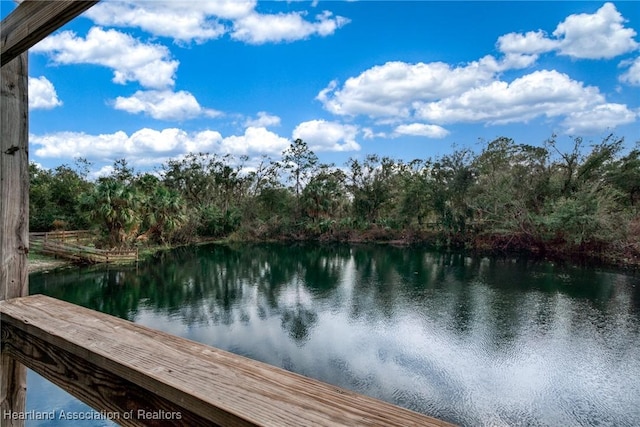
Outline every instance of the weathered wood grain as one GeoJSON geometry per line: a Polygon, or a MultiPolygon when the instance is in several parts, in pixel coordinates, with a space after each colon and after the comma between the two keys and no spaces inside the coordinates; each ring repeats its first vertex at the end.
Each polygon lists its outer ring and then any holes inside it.
{"type": "Polygon", "coordinates": [[[138,261],[138,249],[122,250],[104,250],[77,244],[52,240],[46,240],[39,242],[32,242],[37,251],[58,257],[64,258],[81,263],[118,263],[138,261]]]}
{"type": "Polygon", "coordinates": [[[25,0],[9,15],[0,23],[0,53],[1,65],[3,66],[59,28],[98,2],[98,0],[93,1],[81,0],[57,0],[53,1],[39,0],[25,0]]]}
{"type": "Polygon", "coordinates": [[[49,344],[44,341],[10,325],[2,325],[2,351],[38,374],[61,387],[70,394],[92,407],[97,409],[103,418],[110,419],[124,426],[152,426],[181,425],[197,427],[207,427],[213,424],[209,421],[192,413],[172,402],[150,393],[127,380],[101,368],[76,355],[49,344]],[[162,411],[167,414],[180,414],[177,420],[140,418],[138,410],[146,414],[162,411]]]}
{"type": "MultiPolygon", "coordinates": [[[[101,373],[106,372],[127,380],[138,390],[144,390],[151,397],[174,403],[212,424],[235,426],[448,426],[448,423],[249,359],[44,296],[38,295],[0,302],[3,339],[14,341],[12,337],[20,335],[26,347],[19,349],[12,344],[10,352],[26,364],[29,358],[37,359],[39,364],[52,366],[41,370],[49,372],[49,380],[65,382],[75,370],[71,365],[62,373],[57,374],[61,360],[54,361],[50,353],[70,355],[96,367],[101,373]],[[52,346],[56,351],[29,350],[52,346]]],[[[92,398],[92,403],[105,407],[110,395],[108,381],[101,386],[100,397],[92,398]]],[[[98,382],[87,372],[73,379],[77,382],[98,382]]],[[[65,360],[72,361],[72,356],[65,356],[65,360]]]]}
{"type": "Polygon", "coordinates": [[[90,230],[80,230],[64,231],[41,232],[29,232],[30,250],[67,259],[81,263],[125,263],[134,261],[138,261],[139,252],[137,248],[133,249],[122,249],[108,250],[100,249],[86,245],[80,242],[88,242],[94,240],[95,236],[90,230]]]}
{"type": "Polygon", "coordinates": [[[0,228],[1,232],[0,237],[0,300],[14,298],[28,294],[27,282],[28,224],[29,215],[28,208],[29,185],[28,164],[28,109],[27,54],[24,54],[0,70],[0,228]]]}
{"type": "Polygon", "coordinates": [[[60,241],[62,242],[73,241],[78,242],[88,240],[92,240],[97,237],[95,233],[90,230],[57,230],[59,231],[39,232],[30,232],[29,237],[30,241],[39,240],[39,241],[46,240],[60,241]]]}
{"type": "MultiPolygon", "coordinates": [[[[0,300],[28,295],[28,207],[29,184],[28,165],[28,113],[27,54],[23,53],[10,62],[0,70],[0,300]]],[[[0,356],[0,414],[6,410],[19,411],[24,410],[26,389],[26,369],[6,356],[0,356]]],[[[25,423],[21,420],[8,420],[3,426],[21,426],[25,423]]]]}

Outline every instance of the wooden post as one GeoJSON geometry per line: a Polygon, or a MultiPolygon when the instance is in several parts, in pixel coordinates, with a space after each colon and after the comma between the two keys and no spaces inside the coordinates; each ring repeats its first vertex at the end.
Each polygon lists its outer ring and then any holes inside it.
{"type": "MultiPolygon", "coordinates": [[[[0,301],[28,295],[28,239],[29,223],[28,114],[28,63],[27,49],[95,4],[99,0],[71,0],[47,1],[25,0],[9,15],[3,19],[0,25],[0,186],[0,301]]],[[[10,414],[24,412],[26,391],[26,368],[4,353],[4,344],[0,356],[0,425],[7,427],[24,426],[24,420],[13,420],[10,414]]]]}
{"type": "MultiPolygon", "coordinates": [[[[0,99],[0,231],[0,300],[9,299],[28,295],[28,241],[29,221],[28,205],[29,187],[28,156],[28,70],[27,52],[24,52],[1,68],[0,84],[1,88],[0,99]]],[[[26,368],[2,352],[0,358],[1,367],[0,378],[0,423],[4,426],[23,426],[25,421],[12,419],[5,414],[24,412],[26,392],[26,368]]]]}

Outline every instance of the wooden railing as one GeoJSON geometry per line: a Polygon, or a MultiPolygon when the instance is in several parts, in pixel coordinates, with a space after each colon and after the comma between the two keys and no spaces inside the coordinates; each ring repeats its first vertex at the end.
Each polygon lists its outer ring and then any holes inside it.
{"type": "Polygon", "coordinates": [[[44,241],[39,249],[42,253],[51,255],[82,263],[117,263],[138,261],[138,249],[122,250],[108,250],[98,249],[86,246],[68,243],[61,243],[53,241],[44,241]]]}
{"type": "Polygon", "coordinates": [[[95,238],[94,234],[88,230],[69,231],[37,232],[29,233],[30,244],[31,250],[81,263],[118,263],[138,261],[139,252],[137,248],[131,249],[119,249],[109,250],[99,249],[79,243],[87,243],[95,238]]]}
{"type": "Polygon", "coordinates": [[[59,241],[63,242],[72,241],[78,242],[94,238],[96,236],[89,230],[57,230],[59,231],[41,232],[29,232],[29,239],[32,241],[48,241],[52,240],[59,241]]]}
{"type": "Polygon", "coordinates": [[[311,426],[452,426],[446,422],[240,356],[42,295],[35,295],[0,302],[2,337],[2,352],[33,370],[119,424],[127,426],[311,426]]]}

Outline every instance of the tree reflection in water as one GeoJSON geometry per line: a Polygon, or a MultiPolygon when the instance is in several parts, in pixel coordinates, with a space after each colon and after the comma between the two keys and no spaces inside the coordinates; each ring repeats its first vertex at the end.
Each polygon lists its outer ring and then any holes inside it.
{"type": "Polygon", "coordinates": [[[264,244],[231,246],[213,245],[174,249],[136,267],[72,269],[30,276],[32,293],[42,293],[247,356],[464,425],[493,424],[579,424],[586,420],[626,425],[640,425],[640,390],[632,378],[640,377],[640,356],[637,345],[640,334],[640,284],[637,277],[603,270],[558,265],[524,258],[491,258],[376,245],[290,245],[264,244]]]}

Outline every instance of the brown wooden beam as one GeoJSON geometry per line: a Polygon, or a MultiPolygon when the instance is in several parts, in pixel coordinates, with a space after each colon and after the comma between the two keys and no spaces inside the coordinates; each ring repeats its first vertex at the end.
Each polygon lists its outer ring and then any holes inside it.
{"type": "Polygon", "coordinates": [[[24,0],[16,9],[0,23],[0,51],[1,67],[5,65],[56,30],[94,5],[99,0],[56,0],[52,1],[34,0],[24,0]]]}
{"type": "Polygon", "coordinates": [[[148,425],[147,419],[140,420],[138,405],[154,414],[166,410],[164,425],[199,425],[201,419],[206,425],[239,426],[398,426],[443,427],[451,424],[359,394],[211,347],[42,295],[36,295],[0,302],[0,309],[3,350],[25,364],[41,372],[51,381],[85,400],[99,411],[114,411],[122,421],[126,416],[124,411],[133,409],[139,423],[130,425],[148,425]],[[165,419],[178,416],[190,419],[183,423],[165,419]],[[131,408],[125,405],[131,389],[131,408]]]}
{"type": "MultiPolygon", "coordinates": [[[[28,165],[28,101],[27,52],[20,55],[0,70],[0,300],[28,295],[28,267],[27,263],[29,214],[28,209],[29,182],[28,165]]],[[[26,376],[26,368],[3,354],[0,358],[0,412],[7,410],[20,412],[25,409],[26,376]]],[[[22,426],[25,421],[17,420],[4,420],[3,426],[22,426]]]]}
{"type": "Polygon", "coordinates": [[[23,296],[28,294],[27,280],[28,276],[27,266],[29,213],[28,208],[29,183],[28,164],[28,99],[27,54],[25,53],[1,69],[0,74],[0,240],[0,300],[23,296]]]}
{"type": "MultiPolygon", "coordinates": [[[[119,425],[141,427],[152,426],[181,425],[193,427],[215,427],[211,422],[187,410],[176,403],[152,394],[137,385],[66,350],[49,344],[43,340],[12,326],[2,324],[2,353],[17,361],[90,406],[97,409],[99,419],[111,419],[119,425]],[[159,419],[151,417],[139,416],[143,414],[168,414],[159,419]],[[172,417],[180,419],[168,419],[172,417]]],[[[0,425],[4,425],[13,414],[4,412],[0,416],[0,425]]],[[[62,414],[56,413],[54,418],[60,420],[62,414]]]]}

